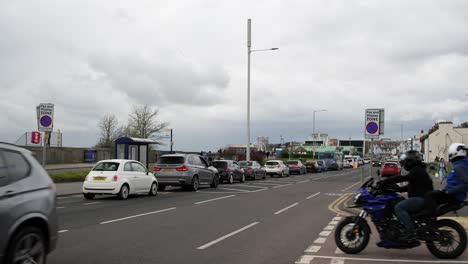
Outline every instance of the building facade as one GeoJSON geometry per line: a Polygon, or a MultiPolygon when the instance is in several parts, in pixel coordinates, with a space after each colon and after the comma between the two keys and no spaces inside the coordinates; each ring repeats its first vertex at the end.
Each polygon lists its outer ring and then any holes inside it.
{"type": "Polygon", "coordinates": [[[468,127],[454,127],[453,122],[439,122],[432,127],[429,131],[429,133],[422,136],[420,140],[422,144],[423,152],[426,161],[434,161],[436,157],[443,158],[446,160],[448,159],[448,155],[447,151],[449,146],[453,143],[457,142],[465,144],[468,144],[468,127]]]}

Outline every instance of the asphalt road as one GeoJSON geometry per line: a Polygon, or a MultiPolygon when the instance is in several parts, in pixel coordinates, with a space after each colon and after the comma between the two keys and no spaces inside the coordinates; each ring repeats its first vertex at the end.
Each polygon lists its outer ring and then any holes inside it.
{"type": "MultiPolygon", "coordinates": [[[[326,230],[335,219],[337,213],[329,209],[331,204],[346,193],[355,191],[361,176],[361,169],[349,170],[253,181],[242,184],[223,184],[217,189],[205,188],[195,192],[184,192],[177,188],[161,193],[156,197],[137,196],[125,201],[120,201],[113,197],[104,197],[89,201],[79,196],[65,197],[60,198],[57,207],[60,219],[60,235],[58,247],[49,257],[49,263],[188,263],[269,263],[360,263],[353,260],[336,259],[336,247],[332,243],[332,230],[326,230]],[[322,251],[307,252],[321,235],[329,234],[328,240],[318,244],[324,247],[322,251]]],[[[370,252],[377,252],[370,256],[374,259],[384,255],[372,243],[369,247],[370,252]]],[[[410,253],[406,258],[418,260],[419,254],[412,257],[410,253]]],[[[459,260],[468,260],[466,253],[459,260]]],[[[370,173],[366,167],[366,176],[370,173]]]]}

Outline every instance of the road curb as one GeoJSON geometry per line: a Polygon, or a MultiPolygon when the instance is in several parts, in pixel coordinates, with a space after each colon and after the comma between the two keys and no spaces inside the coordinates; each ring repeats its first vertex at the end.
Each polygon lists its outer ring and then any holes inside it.
{"type": "Polygon", "coordinates": [[[78,193],[73,193],[61,194],[57,194],[56,197],[67,197],[76,195],[80,195],[83,193],[81,192],[76,192],[78,193]]]}

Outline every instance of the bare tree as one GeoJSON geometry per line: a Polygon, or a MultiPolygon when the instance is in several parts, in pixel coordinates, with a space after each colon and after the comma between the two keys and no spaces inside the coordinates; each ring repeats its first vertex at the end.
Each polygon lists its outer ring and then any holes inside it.
{"type": "Polygon", "coordinates": [[[112,147],[113,143],[114,140],[119,137],[122,133],[122,129],[119,125],[119,123],[117,117],[113,114],[111,114],[107,113],[100,121],[99,123],[100,135],[99,143],[96,145],[99,147],[108,148],[112,147]]]}
{"type": "Polygon", "coordinates": [[[134,106],[133,111],[129,116],[128,125],[125,130],[125,134],[129,136],[141,138],[148,138],[159,139],[161,138],[160,133],[168,126],[168,122],[162,122],[158,121],[159,110],[151,107],[147,105],[141,106],[134,106]]]}

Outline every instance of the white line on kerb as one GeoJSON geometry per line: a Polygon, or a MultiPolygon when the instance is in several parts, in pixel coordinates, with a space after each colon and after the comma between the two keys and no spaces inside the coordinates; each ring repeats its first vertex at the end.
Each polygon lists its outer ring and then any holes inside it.
{"type": "MultiPolygon", "coordinates": [[[[343,260],[360,261],[384,262],[388,262],[405,263],[405,262],[412,263],[442,263],[442,262],[431,260],[417,260],[397,259],[381,259],[367,258],[347,257],[327,256],[321,256],[315,255],[312,257],[316,258],[325,259],[339,259],[343,260]]],[[[451,263],[468,264],[468,261],[453,261],[445,260],[447,261],[443,261],[443,263],[451,263]]]]}
{"type": "Polygon", "coordinates": [[[122,218],[111,220],[99,223],[102,224],[106,224],[119,221],[135,218],[148,215],[159,213],[176,209],[176,207],[172,207],[174,208],[169,208],[161,210],[151,212],[135,215],[122,218]]]}
{"type": "Polygon", "coordinates": [[[335,258],[331,260],[330,264],[344,264],[344,260],[343,259],[339,259],[335,258]]]}
{"type": "Polygon", "coordinates": [[[70,231],[68,230],[62,230],[58,231],[58,233],[64,233],[70,231]]]}
{"type": "Polygon", "coordinates": [[[306,199],[310,199],[320,194],[320,192],[318,192],[312,195],[307,197],[306,199]]]}
{"type": "Polygon", "coordinates": [[[85,205],[91,205],[100,203],[102,202],[92,202],[88,203],[83,204],[85,205]]]}
{"type": "Polygon", "coordinates": [[[300,203],[295,203],[293,204],[288,206],[274,213],[276,215],[277,215],[295,206],[299,204],[300,203]]]}
{"type": "Polygon", "coordinates": [[[201,204],[213,201],[232,197],[236,196],[234,195],[227,195],[229,196],[225,196],[212,199],[202,201],[194,203],[195,204],[201,204]]]}
{"type": "Polygon", "coordinates": [[[255,222],[248,225],[230,233],[217,239],[210,242],[197,248],[197,249],[202,250],[207,248],[228,238],[245,230],[258,224],[259,224],[259,222],[255,222]]]}
{"type": "Polygon", "coordinates": [[[272,187],[273,188],[278,188],[286,186],[289,186],[293,184],[283,184],[285,185],[280,185],[272,187]]]}

